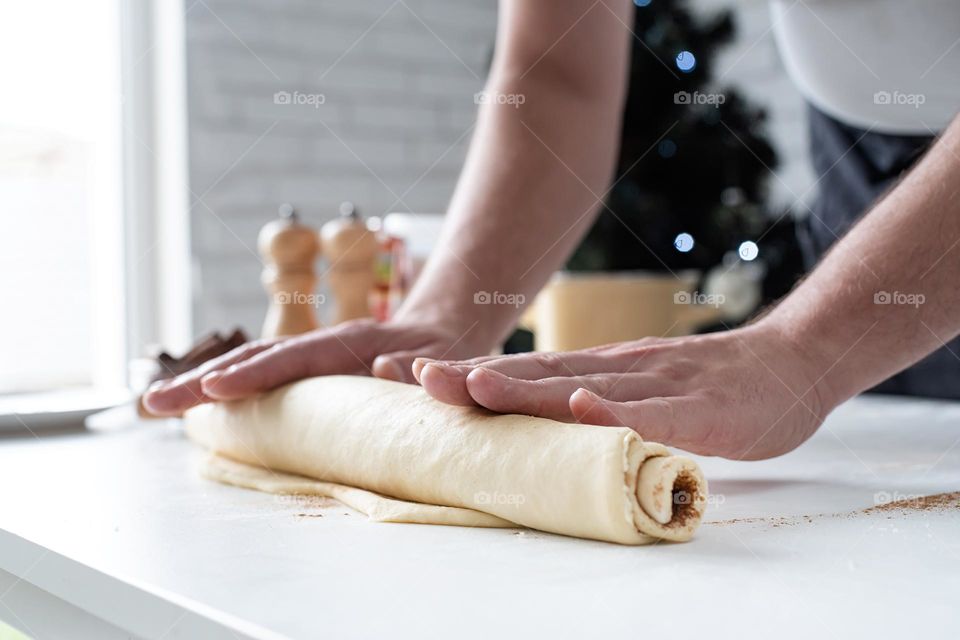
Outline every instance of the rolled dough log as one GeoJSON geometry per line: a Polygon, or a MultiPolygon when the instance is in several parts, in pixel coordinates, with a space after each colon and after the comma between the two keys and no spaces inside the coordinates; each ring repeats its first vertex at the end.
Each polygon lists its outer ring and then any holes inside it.
{"type": "Polygon", "coordinates": [[[244,401],[202,405],[187,412],[184,423],[190,437],[215,453],[205,471],[206,476],[227,483],[277,493],[305,493],[333,497],[377,520],[473,526],[522,526],[572,536],[630,544],[643,544],[658,540],[687,541],[701,522],[708,488],[698,466],[690,459],[673,455],[661,444],[645,442],[629,428],[569,424],[528,416],[495,414],[484,409],[446,405],[429,397],[420,387],[367,377],[327,376],[299,381],[244,401]]]}

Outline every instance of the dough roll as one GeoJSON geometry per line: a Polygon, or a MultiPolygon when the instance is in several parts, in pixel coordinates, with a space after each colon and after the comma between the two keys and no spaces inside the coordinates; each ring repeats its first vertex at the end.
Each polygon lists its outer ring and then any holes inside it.
{"type": "Polygon", "coordinates": [[[222,458],[208,469],[208,475],[223,482],[281,493],[311,493],[331,496],[365,512],[374,519],[474,526],[522,526],[560,534],[626,544],[645,544],[656,540],[687,541],[701,522],[708,488],[699,468],[691,459],[673,455],[661,444],[645,442],[630,428],[569,424],[531,416],[495,414],[480,408],[450,406],[430,398],[420,387],[367,377],[327,376],[299,381],[250,399],[195,407],[184,416],[188,436],[222,458]]]}

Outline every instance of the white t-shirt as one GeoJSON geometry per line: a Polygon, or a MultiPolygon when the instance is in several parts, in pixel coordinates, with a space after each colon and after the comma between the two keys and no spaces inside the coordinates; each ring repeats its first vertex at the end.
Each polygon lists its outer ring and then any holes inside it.
{"type": "Polygon", "coordinates": [[[943,129],[960,110],[960,0],[771,0],[771,11],[774,31],[786,67],[802,94],[819,109],[847,124],[884,133],[929,135],[943,129]]]}

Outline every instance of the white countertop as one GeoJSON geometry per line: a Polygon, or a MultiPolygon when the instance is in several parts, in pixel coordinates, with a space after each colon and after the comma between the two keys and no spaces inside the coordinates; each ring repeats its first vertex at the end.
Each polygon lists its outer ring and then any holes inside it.
{"type": "Polygon", "coordinates": [[[960,510],[861,513],[880,495],[895,498],[960,490],[960,404],[873,398],[849,402],[801,449],[774,461],[739,463],[701,458],[713,497],[706,523],[691,543],[628,547],[526,531],[373,523],[344,507],[314,505],[211,483],[198,477],[195,466],[201,456],[169,422],[132,426],[117,433],[0,439],[0,620],[29,628],[37,638],[58,637],[55,610],[109,630],[117,637],[183,638],[446,637],[637,637],[666,634],[678,637],[957,637],[960,617],[960,510]],[[36,605],[42,595],[61,604],[36,605]]]}

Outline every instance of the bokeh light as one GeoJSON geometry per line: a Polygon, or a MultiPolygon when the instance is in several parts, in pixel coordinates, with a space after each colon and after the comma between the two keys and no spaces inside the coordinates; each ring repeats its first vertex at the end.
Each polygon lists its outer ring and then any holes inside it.
{"type": "Polygon", "coordinates": [[[682,72],[687,73],[691,72],[696,67],[696,59],[693,53],[686,50],[684,50],[677,54],[675,61],[677,66],[682,72]]]}
{"type": "Polygon", "coordinates": [[[738,251],[741,258],[745,261],[752,261],[758,257],[759,249],[756,243],[752,241],[745,241],[740,244],[738,251]]]}
{"type": "Polygon", "coordinates": [[[688,233],[683,232],[677,235],[674,240],[674,246],[679,252],[686,253],[692,250],[694,246],[694,238],[688,233]]]}

